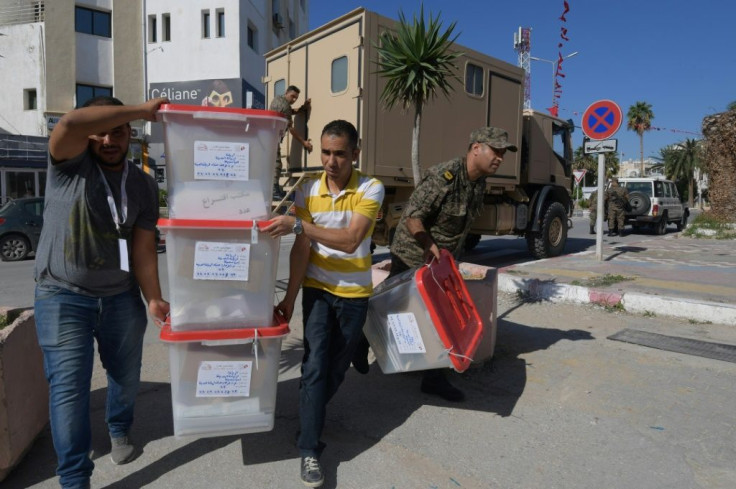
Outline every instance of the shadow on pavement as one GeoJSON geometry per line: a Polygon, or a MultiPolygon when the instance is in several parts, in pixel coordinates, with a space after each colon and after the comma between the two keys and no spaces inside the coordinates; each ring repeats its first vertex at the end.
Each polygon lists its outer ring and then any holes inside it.
{"type": "MultiPolygon", "coordinates": [[[[342,386],[327,408],[327,420],[322,440],[328,445],[322,460],[328,483],[327,488],[337,487],[337,471],[340,463],[351,460],[366,451],[407,421],[415,412],[425,405],[445,408],[493,413],[506,417],[511,415],[526,386],[528,365],[522,356],[526,353],[545,349],[562,340],[576,341],[594,339],[587,331],[531,327],[505,320],[499,317],[496,353],[492,360],[471,368],[463,374],[448,372],[449,380],[466,393],[466,402],[452,403],[419,392],[422,372],[409,372],[385,376],[374,362],[368,374],[363,376],[350,369],[342,386]]],[[[298,370],[303,352],[300,342],[293,341],[284,345],[280,367],[282,373],[291,371],[290,379],[278,382],[275,426],[272,431],[234,436],[194,439],[182,446],[179,442],[163,455],[136,471],[105,487],[115,489],[146,486],[188,463],[228,445],[240,438],[243,467],[299,458],[295,435],[299,428],[298,409],[298,370]]],[[[137,403],[136,418],[132,434],[137,444],[143,448],[143,457],[150,442],[173,436],[170,386],[166,383],[143,382],[137,403]]],[[[48,427],[37,440],[21,464],[10,474],[2,486],[8,489],[24,488],[55,478],[56,459],[48,427]]],[[[104,418],[105,388],[91,392],[94,459],[107,458],[110,449],[104,418]]],[[[294,474],[298,478],[298,464],[294,464],[294,474]]],[[[525,306],[521,301],[516,308],[525,306]]]]}

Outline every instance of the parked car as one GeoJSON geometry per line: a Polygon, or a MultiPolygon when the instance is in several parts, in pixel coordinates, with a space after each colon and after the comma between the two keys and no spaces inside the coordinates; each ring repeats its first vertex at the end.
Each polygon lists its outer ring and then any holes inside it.
{"type": "Polygon", "coordinates": [[[662,177],[644,177],[642,178],[619,178],[619,183],[628,190],[630,208],[626,212],[626,223],[631,225],[636,230],[646,225],[657,234],[661,235],[665,234],[667,225],[671,223],[676,224],[678,231],[685,228],[689,215],[689,209],[682,202],[675,183],[662,177]]]}
{"type": "Polygon", "coordinates": [[[43,223],[43,214],[44,198],[21,198],[9,201],[0,208],[0,260],[5,261],[17,261],[25,259],[30,252],[36,251],[43,223]]]}

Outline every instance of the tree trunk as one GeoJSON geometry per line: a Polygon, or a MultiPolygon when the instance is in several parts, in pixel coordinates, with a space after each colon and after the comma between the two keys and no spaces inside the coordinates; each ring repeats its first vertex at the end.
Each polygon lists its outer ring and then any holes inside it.
{"type": "Polygon", "coordinates": [[[643,151],[644,153],[643,144],[643,132],[639,133],[640,139],[640,177],[644,177],[645,175],[644,160],[643,151]]]}
{"type": "Polygon", "coordinates": [[[688,208],[692,209],[694,204],[693,192],[694,190],[694,180],[692,176],[691,175],[688,179],[688,208]]]}
{"type": "Polygon", "coordinates": [[[415,188],[420,182],[422,173],[419,158],[419,150],[420,128],[422,112],[422,106],[421,102],[418,102],[415,107],[415,113],[414,124],[412,134],[412,144],[411,155],[412,171],[414,182],[415,188]]]}

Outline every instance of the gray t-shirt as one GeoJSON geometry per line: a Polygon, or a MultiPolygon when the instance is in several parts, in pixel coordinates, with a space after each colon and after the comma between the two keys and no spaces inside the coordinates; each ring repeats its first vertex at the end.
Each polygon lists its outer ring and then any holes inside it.
{"type": "MultiPolygon", "coordinates": [[[[128,174],[125,186],[127,197],[127,219],[121,225],[118,234],[107,199],[107,194],[98,165],[90,153],[86,151],[77,157],[56,164],[49,155],[49,161],[44,210],[44,223],[36,255],[36,266],[35,275],[37,283],[62,287],[84,295],[102,297],[114,295],[137,288],[137,283],[132,272],[132,257],[131,248],[133,226],[154,231],[158,217],[158,190],[154,179],[133,164],[128,164],[128,174]],[[121,270],[119,244],[120,237],[127,241],[130,273],[121,270]]],[[[121,215],[121,191],[122,172],[105,170],[104,173],[113,195],[119,216],[121,215]]]]}

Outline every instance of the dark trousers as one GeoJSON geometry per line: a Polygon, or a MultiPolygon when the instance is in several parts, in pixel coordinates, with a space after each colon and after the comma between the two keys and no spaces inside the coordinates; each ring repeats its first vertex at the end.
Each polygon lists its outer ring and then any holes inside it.
{"type": "Polygon", "coordinates": [[[300,399],[299,412],[301,428],[298,444],[301,457],[310,456],[319,457],[321,450],[320,438],[324,427],[326,406],[343,381],[361,334],[367,316],[368,298],[347,298],[339,297],[319,289],[305,287],[302,291],[302,305],[304,321],[304,353],[300,386],[300,399]]]}

